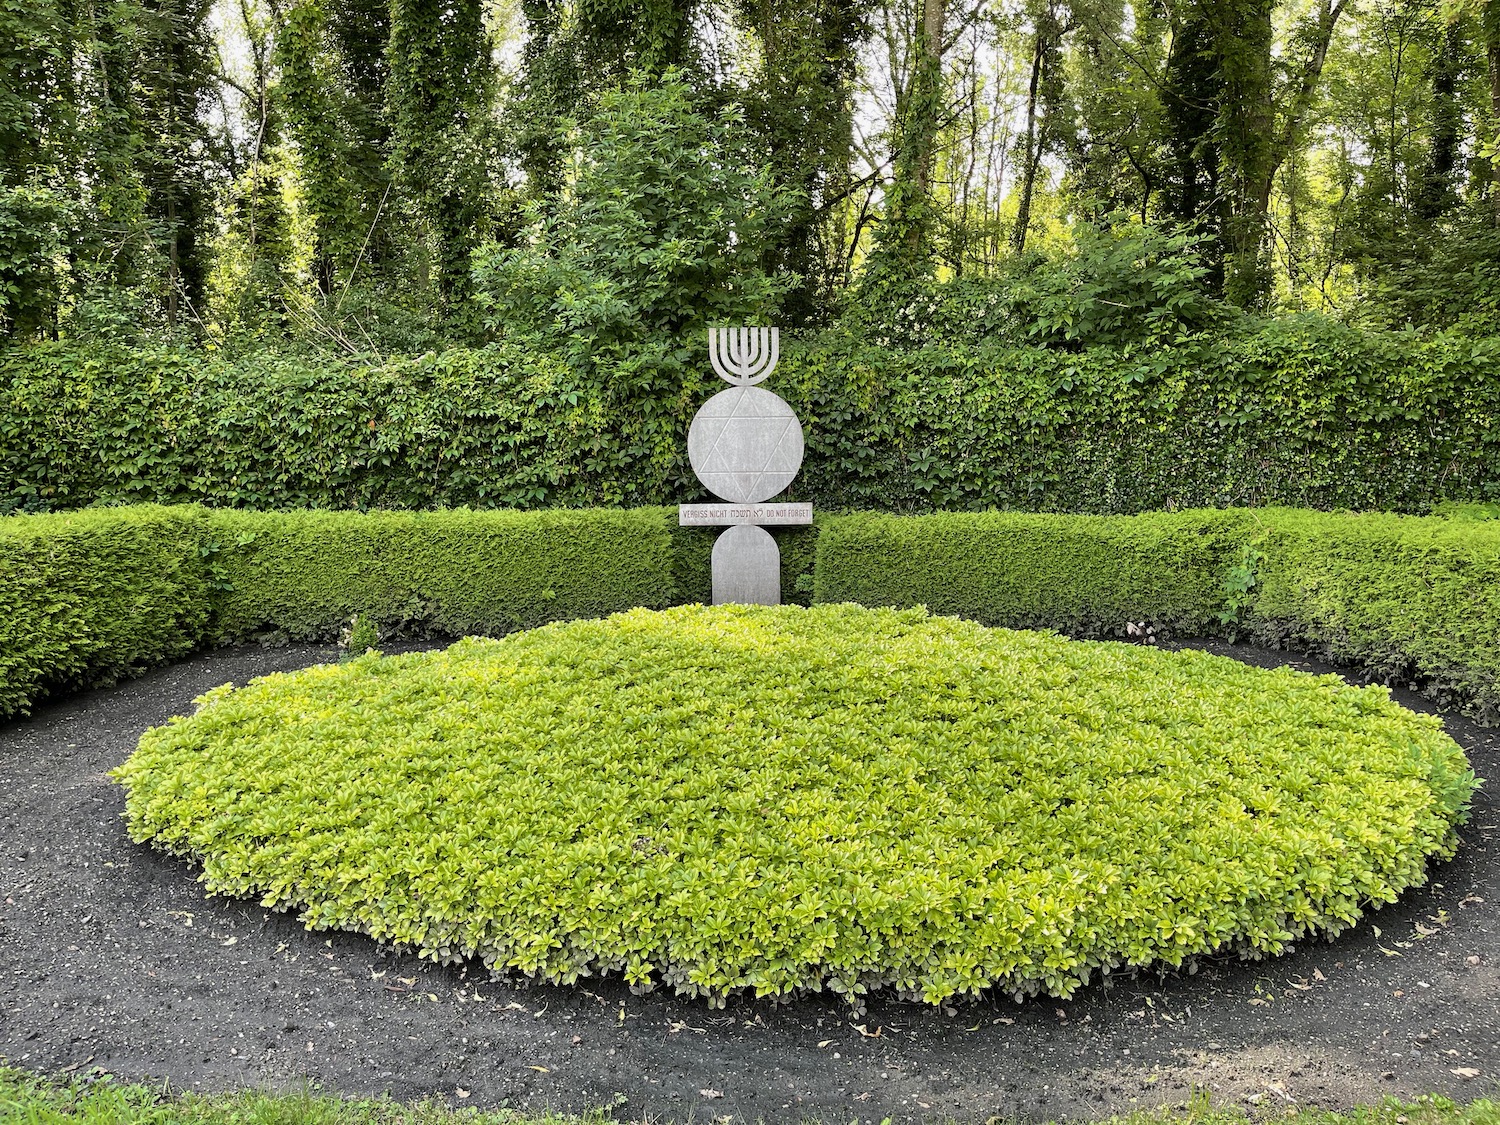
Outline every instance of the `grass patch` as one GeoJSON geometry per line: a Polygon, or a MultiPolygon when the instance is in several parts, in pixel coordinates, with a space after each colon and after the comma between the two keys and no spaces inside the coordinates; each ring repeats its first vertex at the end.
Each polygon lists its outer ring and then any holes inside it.
{"type": "MultiPolygon", "coordinates": [[[[618,1119],[596,1112],[580,1118],[528,1115],[509,1110],[487,1112],[466,1108],[457,1110],[432,1101],[406,1105],[388,1098],[340,1099],[305,1090],[288,1094],[243,1091],[222,1095],[172,1094],[163,1088],[101,1080],[51,1081],[19,1070],[0,1068],[0,1119],[11,1125],[564,1125],[568,1122],[601,1123],[618,1119]]],[[[1360,1106],[1343,1113],[1314,1109],[1256,1114],[1255,1121],[1288,1125],[1500,1125],[1500,1104],[1483,1099],[1462,1105],[1445,1098],[1427,1096],[1406,1104],[1390,1098],[1377,1105],[1360,1106]]],[[[1183,1106],[1102,1118],[1099,1125],[1243,1125],[1250,1119],[1237,1107],[1214,1107],[1203,1097],[1183,1106]]]]}
{"type": "Polygon", "coordinates": [[[0,1121],[8,1125],[460,1125],[562,1125],[566,1122],[603,1123],[606,1119],[602,1111],[579,1118],[522,1114],[507,1110],[488,1112],[455,1109],[431,1100],[408,1105],[389,1098],[342,1099],[317,1093],[310,1089],[281,1094],[252,1090],[213,1095],[171,1091],[164,1085],[125,1084],[106,1079],[51,1080],[24,1071],[0,1067],[0,1121]]]}
{"type": "Polygon", "coordinates": [[[1462,751],[1433,719],[1396,706],[1383,688],[1351,688],[1336,677],[1251,668],[1231,659],[1003,630],[915,611],[828,607],[683,607],[554,625],[498,640],[466,639],[443,652],[361,658],[210,691],[195,714],[150,731],[114,776],[126,787],[130,836],[201,863],[209,890],[299,910],[307,927],[359,930],[444,962],[479,956],[494,970],[565,982],[616,971],[642,990],[661,983],[720,1005],[735,990],[777,997],[823,987],[854,997],[881,986],[933,1004],[988,988],[1066,996],[1096,974],[1232,948],[1271,955],[1310,931],[1333,935],[1425,878],[1428,860],[1451,856],[1475,780],[1462,751]]]}

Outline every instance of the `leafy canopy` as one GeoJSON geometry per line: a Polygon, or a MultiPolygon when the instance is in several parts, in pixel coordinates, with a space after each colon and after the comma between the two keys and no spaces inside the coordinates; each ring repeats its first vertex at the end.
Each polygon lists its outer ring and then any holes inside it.
{"type": "Polygon", "coordinates": [[[794,278],[769,276],[762,268],[768,236],[791,201],[756,157],[753,138],[736,111],[707,112],[679,72],[671,71],[658,82],[639,75],[623,89],[602,95],[597,110],[581,121],[567,121],[558,139],[570,155],[567,183],[553,204],[533,210],[531,224],[518,248],[490,244],[475,253],[474,276],[489,331],[556,351],[592,380],[634,382],[662,365],[674,370],[683,363],[682,342],[700,340],[709,323],[765,323],[794,278]]]}

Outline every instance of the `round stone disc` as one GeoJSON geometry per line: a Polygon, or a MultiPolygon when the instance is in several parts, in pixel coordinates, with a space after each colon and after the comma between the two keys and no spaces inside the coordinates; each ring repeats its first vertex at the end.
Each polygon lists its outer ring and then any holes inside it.
{"type": "Polygon", "coordinates": [[[731,503],[760,503],[778,494],[790,484],[801,466],[805,444],[800,423],[790,406],[776,394],[757,386],[739,386],[718,393],[701,407],[691,423],[688,438],[689,461],[699,479],[710,492],[731,503]]]}

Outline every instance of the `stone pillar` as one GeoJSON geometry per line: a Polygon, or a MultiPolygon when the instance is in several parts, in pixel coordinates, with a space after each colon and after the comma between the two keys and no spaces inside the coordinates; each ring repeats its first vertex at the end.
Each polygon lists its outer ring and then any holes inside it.
{"type": "Polygon", "coordinates": [[[774,328],[711,329],[709,333],[710,358],[715,371],[732,386],[709,399],[694,416],[688,435],[689,461],[702,484],[730,505],[680,505],[679,520],[683,525],[734,524],[717,539],[713,551],[713,603],[780,604],[779,549],[760,524],[811,523],[811,505],[763,503],[786,488],[799,470],[804,450],[804,435],[795,413],[782,398],[755,385],[771,375],[779,356],[779,331],[774,328]]]}

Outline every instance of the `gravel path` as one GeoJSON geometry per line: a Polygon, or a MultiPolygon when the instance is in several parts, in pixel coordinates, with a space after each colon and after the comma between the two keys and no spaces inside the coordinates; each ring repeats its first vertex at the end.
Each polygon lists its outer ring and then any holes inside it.
{"type": "MultiPolygon", "coordinates": [[[[167,1079],[178,1088],[287,1087],[309,1078],[333,1092],[443,1098],[455,1105],[570,1110],[612,1105],[618,1117],[777,1120],[1075,1118],[1183,1100],[1200,1087],[1220,1101],[1331,1106],[1436,1091],[1463,1098],[1494,1094],[1500,1084],[1500,813],[1493,784],[1480,792],[1458,858],[1434,871],[1433,881],[1334,942],[1309,943],[1272,962],[1209,961],[1195,976],[1145,977],[1084,990],[1073,1002],[986,1000],[945,1012],[880,1000],[855,1022],[837,999],[807,998],[782,1007],[742,1000],[719,1012],[664,994],[635,997],[615,981],[570,988],[502,986],[459,967],[437,968],[352,935],[315,935],[249,901],[205,899],[192,869],[125,838],[122,793],[104,774],[124,759],[147,727],[190,709],[194,697],[213,685],[334,658],[326,647],[213,651],[121,686],[53,701],[29,720],[0,725],[0,1061],[48,1072],[86,1073],[98,1067],[123,1079],[167,1079]]],[[[1446,723],[1483,778],[1500,775],[1500,734],[1450,716],[1446,723]]],[[[1258,664],[1328,669],[1278,653],[1211,643],[1202,646],[1258,664]]]]}

